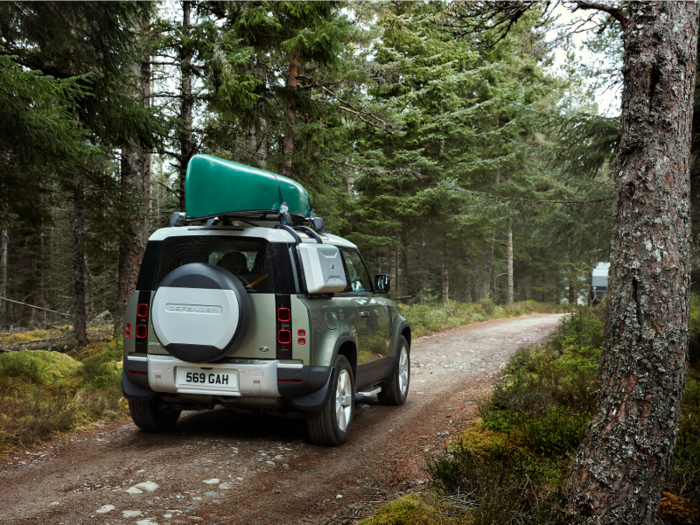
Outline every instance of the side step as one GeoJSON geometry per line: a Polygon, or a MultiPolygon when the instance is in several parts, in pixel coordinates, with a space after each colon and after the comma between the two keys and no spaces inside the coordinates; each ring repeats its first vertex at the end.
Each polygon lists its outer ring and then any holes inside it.
{"type": "Polygon", "coordinates": [[[355,397],[355,401],[358,401],[364,399],[362,398],[370,397],[377,394],[382,391],[382,387],[380,386],[375,386],[377,387],[373,387],[369,390],[361,391],[356,392],[355,397]]]}

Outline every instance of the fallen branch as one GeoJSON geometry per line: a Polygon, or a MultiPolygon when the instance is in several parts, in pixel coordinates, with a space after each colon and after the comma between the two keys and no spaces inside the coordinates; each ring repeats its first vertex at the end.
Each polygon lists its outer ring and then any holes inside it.
{"type": "Polygon", "coordinates": [[[30,307],[36,309],[53,313],[67,317],[73,317],[73,315],[65,313],[60,312],[46,308],[40,307],[33,305],[14,300],[11,300],[4,297],[0,296],[0,299],[8,302],[17,304],[30,307]]]}

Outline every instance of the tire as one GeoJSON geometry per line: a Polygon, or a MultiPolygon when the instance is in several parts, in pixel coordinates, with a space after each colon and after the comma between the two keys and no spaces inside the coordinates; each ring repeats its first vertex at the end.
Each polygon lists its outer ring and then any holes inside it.
{"type": "Polygon", "coordinates": [[[331,393],[327,405],[320,411],[308,413],[306,421],[311,440],[315,444],[325,446],[339,446],[347,440],[351,427],[354,414],[354,397],[355,393],[353,373],[350,364],[345,356],[339,355],[336,359],[330,385],[331,393]],[[344,396],[339,395],[344,392],[344,396]]]}
{"type": "Polygon", "coordinates": [[[390,381],[382,390],[378,395],[378,399],[382,405],[396,406],[404,404],[408,395],[410,383],[410,346],[404,335],[399,338],[399,349],[390,381]]]}
{"type": "Polygon", "coordinates": [[[179,417],[181,412],[161,407],[159,398],[155,397],[149,401],[128,401],[131,417],[135,425],[145,432],[159,432],[170,429],[174,427],[179,417]]]}

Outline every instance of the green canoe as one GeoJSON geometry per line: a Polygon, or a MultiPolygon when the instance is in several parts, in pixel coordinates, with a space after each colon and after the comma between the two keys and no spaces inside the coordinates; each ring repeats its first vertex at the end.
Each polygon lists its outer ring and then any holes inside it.
{"type": "Polygon", "coordinates": [[[281,202],[287,202],[289,214],[308,217],[310,212],[310,197],[305,188],[295,181],[267,171],[208,155],[195,155],[188,164],[185,184],[186,206],[186,215],[188,219],[206,218],[227,214],[233,215],[237,212],[279,212],[281,202]]]}

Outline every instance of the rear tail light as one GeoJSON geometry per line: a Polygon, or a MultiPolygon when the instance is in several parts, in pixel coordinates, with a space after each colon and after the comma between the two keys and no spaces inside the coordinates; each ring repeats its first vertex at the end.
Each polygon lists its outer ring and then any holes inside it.
{"type": "Polygon", "coordinates": [[[279,308],[278,311],[278,320],[282,323],[290,323],[291,319],[291,312],[289,308],[279,308]]]}
{"type": "Polygon", "coordinates": [[[292,342],[293,338],[291,314],[291,309],[288,300],[290,299],[285,300],[278,297],[277,308],[277,355],[277,359],[291,359],[292,355],[292,342]]]}
{"type": "Polygon", "coordinates": [[[145,324],[141,324],[136,327],[136,337],[140,339],[142,339],[146,338],[147,334],[147,327],[145,324]]]}
{"type": "Polygon", "coordinates": [[[125,334],[126,338],[131,338],[132,334],[131,329],[132,331],[132,327],[131,323],[126,323],[125,330],[125,334]]]}
{"type": "Polygon", "coordinates": [[[298,336],[301,337],[305,337],[305,330],[301,329],[299,330],[298,331],[298,336]]]}
{"type": "Polygon", "coordinates": [[[137,308],[137,313],[138,317],[147,317],[148,313],[148,304],[144,303],[140,303],[137,308]]]}
{"type": "Polygon", "coordinates": [[[298,338],[298,344],[301,345],[305,345],[306,343],[305,338],[298,338]]]}

